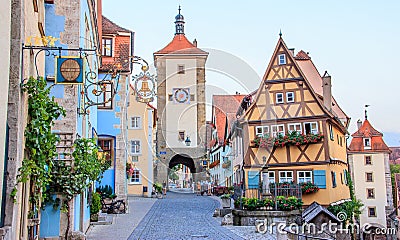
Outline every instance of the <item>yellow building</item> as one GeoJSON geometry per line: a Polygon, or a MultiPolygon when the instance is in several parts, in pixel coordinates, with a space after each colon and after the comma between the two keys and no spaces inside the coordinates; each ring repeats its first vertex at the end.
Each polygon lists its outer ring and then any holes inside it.
{"type": "Polygon", "coordinates": [[[260,184],[260,172],[265,165],[269,167],[268,176],[269,182],[311,182],[319,187],[319,191],[302,195],[304,205],[308,205],[315,201],[322,205],[326,205],[350,198],[346,179],[348,166],[346,152],[346,136],[349,119],[332,96],[331,91],[331,78],[326,72],[322,78],[308,54],[303,51],[294,56],[294,49],[288,49],[281,36],[280,37],[261,84],[256,93],[249,95],[252,99],[246,104],[242,104],[243,111],[240,112],[239,129],[243,129],[243,160],[246,192],[250,194],[252,188],[257,189],[260,184]]]}
{"type": "Polygon", "coordinates": [[[130,88],[128,114],[128,153],[127,166],[131,164],[132,169],[130,175],[127,168],[127,175],[128,195],[151,197],[153,182],[153,162],[155,150],[155,143],[154,145],[156,126],[156,110],[152,105],[135,101],[137,97],[133,94],[134,90],[130,88]]]}

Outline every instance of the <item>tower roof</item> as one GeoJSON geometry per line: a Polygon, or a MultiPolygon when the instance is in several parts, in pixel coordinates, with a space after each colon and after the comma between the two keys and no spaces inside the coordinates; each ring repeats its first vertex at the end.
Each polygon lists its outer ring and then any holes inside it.
{"type": "Polygon", "coordinates": [[[191,43],[186,37],[184,33],[184,18],[182,14],[181,13],[181,8],[179,5],[178,14],[175,18],[175,26],[176,30],[175,35],[171,42],[166,46],[160,50],[154,53],[155,56],[158,55],[174,54],[191,55],[208,55],[208,52],[202,50],[198,48],[197,47],[197,42],[195,39],[195,43],[191,43]]]}
{"type": "Polygon", "coordinates": [[[353,138],[350,144],[349,149],[350,152],[390,152],[390,150],[386,144],[383,139],[383,134],[375,129],[370,123],[369,120],[366,119],[363,123],[361,127],[354,133],[352,135],[353,138]],[[364,140],[365,138],[369,138],[371,139],[370,144],[370,149],[365,149],[364,144],[364,140]]]}

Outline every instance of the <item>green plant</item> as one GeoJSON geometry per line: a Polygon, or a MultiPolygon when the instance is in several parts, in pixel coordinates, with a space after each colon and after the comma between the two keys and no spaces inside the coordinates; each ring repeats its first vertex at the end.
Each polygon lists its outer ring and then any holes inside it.
{"type": "MultiPolygon", "coordinates": [[[[58,138],[51,130],[55,120],[61,116],[65,116],[65,110],[55,102],[54,97],[50,97],[50,87],[47,87],[47,83],[42,77],[36,78],[30,77],[22,86],[22,91],[27,93],[28,99],[28,122],[24,132],[25,136],[25,142],[26,156],[22,162],[22,166],[18,170],[17,183],[25,183],[30,181],[31,185],[31,191],[29,199],[30,203],[29,217],[35,216],[43,201],[46,197],[45,191],[48,185],[51,181],[51,174],[53,167],[53,159],[57,156],[56,145],[58,138]]],[[[15,200],[17,189],[15,186],[11,193],[11,197],[15,200]]]]}
{"type": "Polygon", "coordinates": [[[104,159],[99,159],[97,145],[95,139],[91,139],[81,138],[74,141],[74,150],[72,154],[73,158],[73,161],[55,161],[52,173],[51,182],[47,191],[49,193],[62,193],[63,199],[61,206],[61,210],[67,214],[67,226],[65,234],[65,239],[68,239],[68,236],[70,228],[70,205],[73,198],[77,195],[82,193],[91,185],[93,181],[100,180],[104,171],[108,169],[108,165],[104,159]]]}
{"type": "Polygon", "coordinates": [[[161,184],[159,183],[154,183],[153,185],[157,193],[162,193],[163,188],[161,184]]]}
{"type": "Polygon", "coordinates": [[[92,195],[92,201],[90,205],[90,214],[95,214],[99,213],[100,209],[101,211],[102,206],[101,201],[101,197],[99,193],[95,192],[92,195]]]}
{"type": "Polygon", "coordinates": [[[284,211],[288,211],[292,210],[301,209],[303,203],[302,200],[294,196],[287,197],[283,196],[277,196],[276,198],[278,210],[284,211]]]}
{"type": "Polygon", "coordinates": [[[263,200],[263,206],[269,208],[267,207],[272,207],[274,206],[274,202],[273,199],[267,198],[263,200]]]}
{"type": "Polygon", "coordinates": [[[315,193],[319,191],[319,187],[313,183],[309,182],[302,182],[301,184],[300,182],[300,186],[302,190],[303,195],[304,194],[315,193]]]}
{"type": "Polygon", "coordinates": [[[259,208],[264,206],[264,205],[263,201],[258,199],[259,198],[245,198],[243,202],[243,207],[247,210],[251,210],[249,211],[256,210],[259,208]]]}
{"type": "Polygon", "coordinates": [[[219,197],[222,199],[230,199],[231,198],[231,194],[224,194],[219,197]]]}
{"type": "Polygon", "coordinates": [[[113,190],[111,186],[110,185],[106,185],[104,186],[98,186],[100,187],[96,188],[96,192],[98,192],[100,194],[102,198],[112,198],[113,196],[113,190]]]}

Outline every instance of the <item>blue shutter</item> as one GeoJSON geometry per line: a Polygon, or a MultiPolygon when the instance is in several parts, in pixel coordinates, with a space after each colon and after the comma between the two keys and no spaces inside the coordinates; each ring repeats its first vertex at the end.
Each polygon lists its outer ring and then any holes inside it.
{"type": "Polygon", "coordinates": [[[319,188],[324,189],[326,189],[326,171],[324,170],[315,170],[313,171],[314,179],[314,184],[316,184],[319,188]]]}
{"type": "Polygon", "coordinates": [[[257,171],[248,171],[248,188],[251,189],[258,189],[259,187],[259,172],[257,171]]]}

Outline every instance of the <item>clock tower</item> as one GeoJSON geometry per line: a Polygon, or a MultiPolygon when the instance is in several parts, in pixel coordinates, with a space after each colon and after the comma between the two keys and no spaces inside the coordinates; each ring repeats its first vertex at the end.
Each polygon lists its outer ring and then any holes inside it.
{"type": "Polygon", "coordinates": [[[169,169],[179,164],[183,164],[188,171],[189,169],[192,176],[190,181],[197,181],[203,179],[204,175],[201,164],[201,159],[204,159],[206,155],[205,128],[206,121],[205,96],[205,64],[209,53],[197,48],[197,41],[190,42],[186,37],[184,31],[184,18],[179,7],[178,15],[175,18],[175,35],[170,43],[162,49],[154,53],[154,60],[157,71],[157,154],[158,160],[155,165],[154,178],[156,182],[163,183],[168,183],[168,177],[169,169]]]}

